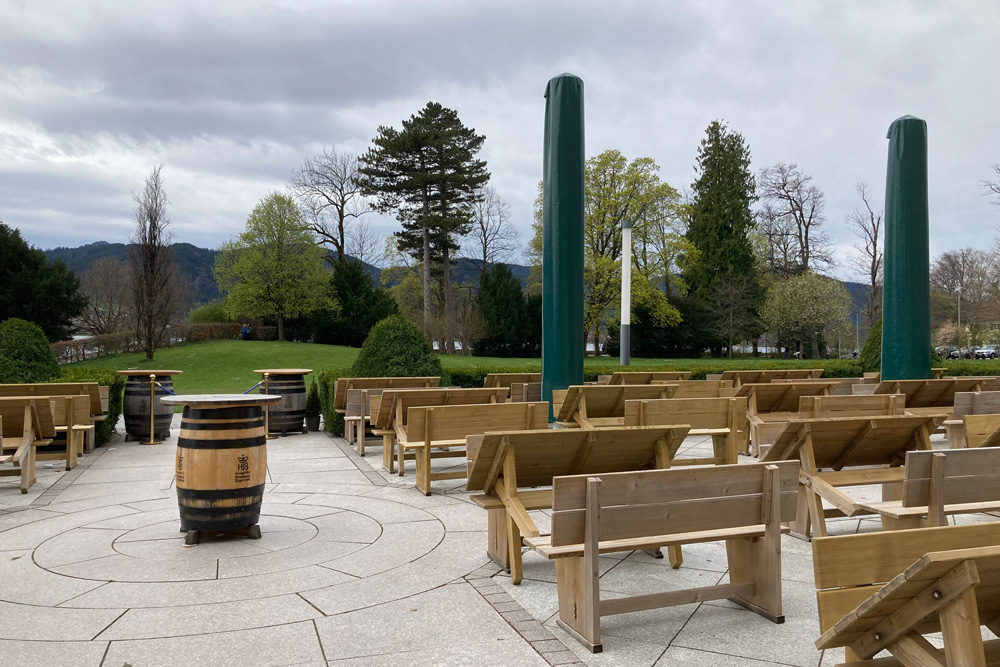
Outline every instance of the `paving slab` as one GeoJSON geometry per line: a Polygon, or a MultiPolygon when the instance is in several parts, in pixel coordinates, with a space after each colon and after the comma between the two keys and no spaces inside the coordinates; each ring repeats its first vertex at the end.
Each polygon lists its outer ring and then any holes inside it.
{"type": "Polygon", "coordinates": [[[71,665],[75,667],[101,667],[109,642],[101,641],[30,641],[0,640],[0,664],[21,667],[53,667],[59,665],[71,665]]]}

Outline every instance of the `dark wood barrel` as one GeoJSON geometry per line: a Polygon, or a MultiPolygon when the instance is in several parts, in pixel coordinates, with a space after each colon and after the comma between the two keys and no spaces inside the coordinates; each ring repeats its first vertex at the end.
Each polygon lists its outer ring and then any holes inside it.
{"type": "MultiPolygon", "coordinates": [[[[126,433],[136,439],[148,439],[150,435],[150,388],[148,375],[130,375],[127,380],[125,389],[123,410],[126,433]]],[[[162,404],[160,399],[168,394],[167,390],[173,391],[171,376],[156,376],[160,386],[155,387],[153,399],[154,427],[154,437],[162,439],[168,438],[174,408],[162,404]]]]}
{"type": "Polygon", "coordinates": [[[265,483],[267,461],[263,411],[262,406],[236,406],[211,409],[184,407],[176,455],[176,484],[182,531],[196,530],[217,531],[241,529],[258,524],[265,483]]]}
{"type": "Polygon", "coordinates": [[[266,392],[263,383],[260,387],[259,393],[276,394],[282,397],[278,404],[269,408],[268,421],[269,432],[285,432],[290,431],[305,432],[304,425],[306,394],[304,375],[300,374],[270,374],[268,380],[268,387],[266,392]]]}

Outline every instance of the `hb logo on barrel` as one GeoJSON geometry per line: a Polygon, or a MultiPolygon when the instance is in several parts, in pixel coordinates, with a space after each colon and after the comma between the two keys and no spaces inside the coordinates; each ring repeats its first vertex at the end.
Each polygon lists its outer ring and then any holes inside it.
{"type": "Polygon", "coordinates": [[[250,473],[249,458],[245,453],[237,458],[237,470],[235,476],[235,480],[237,483],[250,481],[250,473]]]}
{"type": "Polygon", "coordinates": [[[185,477],[183,467],[183,455],[178,454],[176,461],[176,481],[182,483],[185,481],[185,477]]]}

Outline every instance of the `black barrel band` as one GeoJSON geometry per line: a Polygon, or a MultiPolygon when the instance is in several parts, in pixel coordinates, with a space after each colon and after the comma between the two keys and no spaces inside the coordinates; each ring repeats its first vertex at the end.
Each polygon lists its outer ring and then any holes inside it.
{"type": "Polygon", "coordinates": [[[265,485],[261,484],[252,487],[248,487],[232,489],[226,489],[206,490],[177,488],[177,495],[179,500],[183,499],[204,500],[232,499],[264,494],[265,485]]]}
{"type": "Polygon", "coordinates": [[[227,421],[218,423],[194,422],[189,418],[183,418],[181,426],[182,429],[198,431],[214,431],[243,430],[263,427],[264,420],[262,416],[261,417],[240,422],[231,422],[227,421]]]}
{"type": "Polygon", "coordinates": [[[193,408],[188,406],[184,408],[183,418],[211,420],[244,420],[258,418],[262,415],[262,410],[261,406],[237,406],[222,408],[193,408]]]}
{"type": "Polygon", "coordinates": [[[229,440],[211,440],[191,439],[184,437],[179,437],[177,445],[178,449],[206,450],[219,450],[258,447],[266,445],[266,436],[262,433],[259,435],[246,438],[240,438],[229,440]]]}

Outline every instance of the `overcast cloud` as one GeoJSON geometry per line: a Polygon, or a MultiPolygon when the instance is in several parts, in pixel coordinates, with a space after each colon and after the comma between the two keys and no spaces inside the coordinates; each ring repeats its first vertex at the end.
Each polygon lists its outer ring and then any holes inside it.
{"type": "MultiPolygon", "coordinates": [[[[932,252],[992,242],[1000,212],[979,184],[1000,160],[1000,88],[997,84],[1000,4],[989,0],[957,2],[679,2],[277,1],[149,2],[0,0],[0,218],[39,248],[125,240],[133,226],[131,193],[140,189],[153,164],[161,163],[177,240],[211,248],[241,231],[249,211],[267,192],[284,189],[293,168],[328,145],[362,153],[380,125],[397,126],[431,99],[457,110],[463,121],[487,137],[483,150],[496,189],[509,203],[525,242],[541,165],[545,83],[553,76],[570,71],[585,81],[587,155],[615,147],[629,157],[650,156],[660,165],[663,179],[680,190],[691,187],[696,150],[710,121],[722,118],[750,144],[754,170],[780,162],[797,163],[827,195],[828,231],[840,248],[838,275],[848,276],[844,253],[854,241],[843,220],[859,204],[853,185],[866,179],[878,203],[883,198],[888,125],[904,113],[923,117],[929,127],[932,252]]],[[[397,228],[392,220],[372,218],[384,235],[397,228]]]]}

